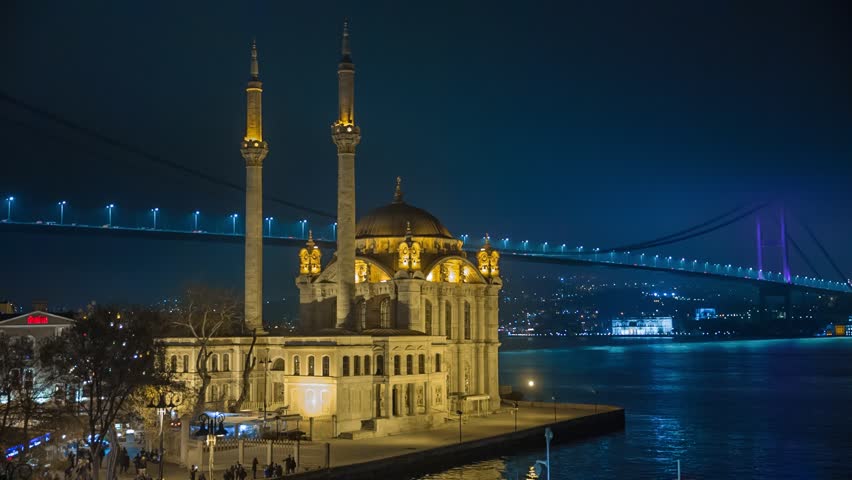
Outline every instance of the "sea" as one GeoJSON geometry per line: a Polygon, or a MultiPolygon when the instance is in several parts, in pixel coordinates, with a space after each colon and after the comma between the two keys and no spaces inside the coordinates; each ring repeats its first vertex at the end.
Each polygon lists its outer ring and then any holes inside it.
{"type": "MultiPolygon", "coordinates": [[[[825,338],[686,342],[670,339],[608,339],[604,342],[532,338],[504,340],[500,355],[500,383],[523,391],[526,398],[623,406],[626,413],[626,428],[622,432],[551,446],[551,479],[676,479],[679,460],[682,479],[852,479],[852,337],[825,338]]],[[[544,435],[539,445],[512,455],[490,459],[418,478],[434,480],[466,479],[470,480],[537,479],[532,465],[545,457],[544,435]]]]}

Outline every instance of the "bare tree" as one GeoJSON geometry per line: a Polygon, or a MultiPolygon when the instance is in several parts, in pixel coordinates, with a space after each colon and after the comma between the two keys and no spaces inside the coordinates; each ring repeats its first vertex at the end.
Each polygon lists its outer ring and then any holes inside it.
{"type": "Polygon", "coordinates": [[[62,374],[56,380],[82,388],[82,400],[76,404],[82,414],[81,418],[93,461],[93,477],[97,480],[100,474],[101,452],[105,450],[105,442],[108,434],[129,397],[138,390],[148,385],[160,385],[169,381],[165,370],[158,360],[161,356],[161,351],[154,341],[152,329],[160,320],[159,313],[143,311],[119,312],[103,308],[95,308],[86,316],[76,321],[75,325],[60,336],[49,339],[40,350],[40,361],[62,374]]]}
{"type": "Polygon", "coordinates": [[[244,361],[240,394],[233,407],[233,411],[240,411],[250,389],[250,377],[256,365],[256,359],[253,353],[257,339],[256,330],[252,329],[252,340],[247,354],[244,361]]]}
{"type": "Polygon", "coordinates": [[[182,304],[174,313],[172,324],[183,333],[187,333],[194,339],[197,349],[195,361],[196,371],[199,377],[200,382],[193,410],[194,415],[200,413],[203,409],[211,379],[208,363],[213,352],[210,348],[212,342],[215,337],[239,334],[243,328],[240,305],[230,292],[199,287],[188,289],[182,304]]]}

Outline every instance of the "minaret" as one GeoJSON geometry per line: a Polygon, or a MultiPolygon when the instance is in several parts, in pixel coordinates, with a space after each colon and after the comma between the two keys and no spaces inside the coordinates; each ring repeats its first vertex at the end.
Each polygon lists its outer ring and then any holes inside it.
{"type": "Polygon", "coordinates": [[[263,333],[262,314],[262,162],[268,154],[268,144],[262,138],[262,117],[261,106],[262,84],[259,79],[259,73],[256,43],[252,41],[251,53],[250,79],[246,87],[247,102],[246,133],[242,144],[241,153],[246,163],[246,208],[245,231],[245,321],[248,329],[263,333]]]}
{"type": "Polygon", "coordinates": [[[337,299],[336,328],[344,328],[352,324],[349,321],[354,296],[355,282],[355,149],[360,140],[360,128],[354,124],[354,64],[352,63],[349,39],[348,21],[344,21],[341,56],[338,67],[339,97],[339,109],[338,118],[332,126],[332,139],[337,147],[338,163],[338,214],[336,263],[337,267],[337,299]]]}

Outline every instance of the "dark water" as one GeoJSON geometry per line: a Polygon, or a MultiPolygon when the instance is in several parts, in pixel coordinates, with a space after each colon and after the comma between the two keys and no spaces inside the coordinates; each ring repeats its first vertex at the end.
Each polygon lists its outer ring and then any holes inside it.
{"type": "MultiPolygon", "coordinates": [[[[671,479],[676,477],[676,460],[681,460],[683,478],[714,479],[852,479],[852,338],[805,339],[719,342],[711,343],[675,343],[669,340],[640,343],[626,341],[605,346],[581,346],[501,352],[501,384],[524,385],[533,378],[538,388],[531,396],[549,399],[554,393],[559,401],[594,403],[593,387],[600,402],[626,407],[627,425],[624,432],[555,447],[552,451],[553,479],[671,479]]],[[[430,479],[530,479],[530,465],[544,457],[544,439],[540,450],[482,462],[424,477],[430,479]]]]}

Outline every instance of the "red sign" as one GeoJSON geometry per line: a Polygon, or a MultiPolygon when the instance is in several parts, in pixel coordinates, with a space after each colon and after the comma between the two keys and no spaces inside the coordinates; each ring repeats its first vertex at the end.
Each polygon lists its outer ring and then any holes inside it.
{"type": "Polygon", "coordinates": [[[29,315],[27,318],[27,324],[48,324],[48,318],[47,316],[37,315],[29,315]]]}

